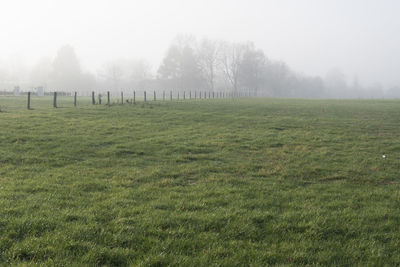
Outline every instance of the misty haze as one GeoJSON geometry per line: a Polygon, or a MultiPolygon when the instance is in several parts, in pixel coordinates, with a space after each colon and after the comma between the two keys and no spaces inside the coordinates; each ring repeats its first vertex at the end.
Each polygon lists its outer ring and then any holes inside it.
{"type": "Polygon", "coordinates": [[[400,198],[399,189],[400,137],[400,0],[302,0],[224,0],[216,1],[150,0],[146,1],[110,0],[16,0],[0,2],[0,230],[0,266],[321,266],[400,266],[400,198]]]}
{"type": "Polygon", "coordinates": [[[115,3],[108,1],[34,1],[15,1],[1,6],[0,17],[0,28],[3,35],[0,52],[0,91],[12,91],[15,85],[26,91],[43,86],[46,91],[76,91],[138,89],[156,89],[172,87],[176,90],[187,86],[198,89],[225,90],[256,90],[261,95],[275,97],[329,98],[385,98],[398,97],[400,93],[398,73],[400,59],[398,30],[400,22],[396,12],[400,7],[398,1],[334,1],[324,2],[313,0],[304,3],[296,1],[219,1],[215,3],[211,1],[151,1],[141,2],[119,1],[115,3]],[[237,64],[237,81],[232,84],[232,74],[227,68],[237,64]],[[233,57],[235,62],[225,62],[233,57]]]}

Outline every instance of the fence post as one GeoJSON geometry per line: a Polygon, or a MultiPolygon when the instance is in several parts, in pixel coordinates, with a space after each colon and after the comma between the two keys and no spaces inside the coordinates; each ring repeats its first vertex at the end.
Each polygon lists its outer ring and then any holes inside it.
{"type": "Polygon", "coordinates": [[[170,91],[170,99],[172,102],[172,91],[170,91]]]}
{"type": "Polygon", "coordinates": [[[110,102],[110,93],[111,92],[107,91],[107,104],[109,107],[111,103],[110,102]]]}
{"type": "Polygon", "coordinates": [[[136,93],[134,90],[133,95],[133,103],[136,104],[136,93]]]}
{"type": "Polygon", "coordinates": [[[92,105],[95,105],[95,93],[96,92],[92,91],[92,105]]]}
{"type": "Polygon", "coordinates": [[[186,99],[185,90],[183,93],[183,100],[185,100],[186,99]]]}
{"type": "Polygon", "coordinates": [[[31,92],[28,92],[28,96],[27,109],[30,110],[31,109],[30,105],[31,99],[31,92]]]}
{"type": "Polygon", "coordinates": [[[165,101],[165,91],[163,91],[163,101],[165,101]]]}
{"type": "Polygon", "coordinates": [[[74,92],[74,107],[78,106],[77,105],[77,92],[74,92]]]}
{"type": "Polygon", "coordinates": [[[98,101],[99,105],[101,105],[101,101],[102,101],[100,92],[98,96],[98,101]]]}
{"type": "Polygon", "coordinates": [[[152,100],[156,101],[156,91],[154,91],[153,95],[154,93],[154,99],[152,100]]]}
{"type": "Polygon", "coordinates": [[[57,92],[54,92],[53,105],[54,108],[57,108],[57,92]]]}
{"type": "Polygon", "coordinates": [[[146,102],[146,91],[144,91],[144,102],[146,102]]]}
{"type": "Polygon", "coordinates": [[[123,92],[121,90],[121,103],[123,106],[124,102],[123,92]]]}

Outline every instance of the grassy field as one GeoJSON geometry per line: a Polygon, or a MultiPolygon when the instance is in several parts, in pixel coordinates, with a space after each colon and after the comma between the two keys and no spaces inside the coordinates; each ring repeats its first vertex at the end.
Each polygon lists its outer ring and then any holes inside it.
{"type": "Polygon", "coordinates": [[[26,110],[25,98],[0,97],[0,266],[165,266],[170,265],[195,266],[244,266],[287,265],[394,266],[400,264],[400,101],[369,101],[281,100],[274,99],[252,100],[152,101],[147,104],[102,106],[90,106],[90,99],[80,100],[78,108],[72,108],[72,99],[65,97],[59,99],[59,108],[53,110],[51,98],[33,99],[31,111],[26,110]]]}

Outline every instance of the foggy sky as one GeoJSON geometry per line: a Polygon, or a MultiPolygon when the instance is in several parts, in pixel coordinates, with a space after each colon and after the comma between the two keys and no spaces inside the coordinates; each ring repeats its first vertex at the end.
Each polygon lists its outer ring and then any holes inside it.
{"type": "Polygon", "coordinates": [[[220,0],[144,0],[140,1],[106,0],[14,0],[0,1],[0,62],[24,62],[28,65],[32,65],[43,56],[54,57],[58,49],[65,44],[71,44],[75,49],[84,68],[94,70],[106,61],[118,58],[147,58],[156,69],[161,61],[169,44],[177,34],[192,34],[198,38],[207,37],[235,42],[252,41],[265,52],[269,58],[286,62],[293,70],[310,75],[324,76],[330,69],[339,68],[351,78],[356,76],[364,83],[380,82],[385,86],[400,85],[400,15],[400,1],[396,0],[220,0]]]}

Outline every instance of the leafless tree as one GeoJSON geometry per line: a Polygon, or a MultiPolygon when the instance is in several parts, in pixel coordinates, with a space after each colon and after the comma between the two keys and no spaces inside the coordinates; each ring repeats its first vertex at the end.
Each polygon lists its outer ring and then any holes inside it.
{"type": "Polygon", "coordinates": [[[246,45],[237,43],[233,44],[225,43],[221,43],[221,52],[220,57],[221,69],[223,73],[226,80],[227,80],[231,87],[234,95],[237,95],[239,88],[239,84],[240,66],[244,56],[246,49],[246,45]]]}
{"type": "Polygon", "coordinates": [[[214,91],[215,85],[215,80],[216,72],[219,62],[220,45],[217,41],[208,39],[203,39],[199,45],[198,50],[198,58],[199,66],[204,77],[210,90],[214,91]]]}

